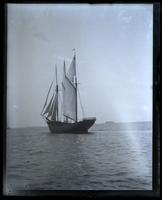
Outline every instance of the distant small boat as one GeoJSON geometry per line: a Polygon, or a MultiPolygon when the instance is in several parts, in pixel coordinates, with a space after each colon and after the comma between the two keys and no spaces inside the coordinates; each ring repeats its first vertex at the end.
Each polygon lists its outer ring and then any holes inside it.
{"type": "Polygon", "coordinates": [[[66,71],[65,60],[64,63],[63,75],[62,88],[62,100],[63,98],[62,107],[62,113],[59,108],[59,104],[61,104],[61,100],[59,100],[59,89],[57,79],[57,66],[56,69],[56,81],[55,90],[49,102],[47,104],[49,95],[54,81],[51,83],[46,99],[45,103],[43,107],[41,115],[42,115],[48,125],[49,128],[51,133],[87,133],[89,128],[95,123],[96,119],[95,117],[87,118],[83,118],[82,120],[78,121],[78,89],[78,85],[76,73],[76,56],[75,52],[67,74],[66,71]]]}

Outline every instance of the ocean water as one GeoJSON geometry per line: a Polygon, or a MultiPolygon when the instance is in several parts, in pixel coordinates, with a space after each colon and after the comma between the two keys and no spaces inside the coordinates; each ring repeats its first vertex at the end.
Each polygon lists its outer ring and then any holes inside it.
{"type": "Polygon", "coordinates": [[[4,189],[5,192],[11,192],[15,190],[152,190],[152,131],[141,131],[129,130],[121,131],[95,131],[84,134],[52,134],[45,128],[24,128],[22,129],[8,129],[7,134],[6,165],[6,179],[4,189]]]}

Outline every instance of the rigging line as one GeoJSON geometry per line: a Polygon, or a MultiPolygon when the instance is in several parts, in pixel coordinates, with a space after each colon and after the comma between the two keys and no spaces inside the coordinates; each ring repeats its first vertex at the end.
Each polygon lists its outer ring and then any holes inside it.
{"type": "Polygon", "coordinates": [[[69,77],[65,75],[65,77],[72,86],[75,90],[76,88],[69,78],[67,78],[69,77]]]}
{"type": "Polygon", "coordinates": [[[66,115],[63,115],[66,117],[76,122],[76,120],[66,115]]]}
{"type": "Polygon", "coordinates": [[[80,92],[79,91],[79,86],[78,89],[78,94],[80,102],[82,112],[83,116],[83,119],[85,117],[85,113],[83,107],[81,100],[80,92]]]}

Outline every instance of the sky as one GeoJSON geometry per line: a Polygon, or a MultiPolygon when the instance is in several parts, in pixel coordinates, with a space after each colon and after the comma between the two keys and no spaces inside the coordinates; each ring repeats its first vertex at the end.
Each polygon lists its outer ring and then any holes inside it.
{"type": "Polygon", "coordinates": [[[73,57],[73,48],[76,48],[76,57],[77,71],[81,101],[84,108],[84,117],[79,106],[79,118],[86,117],[96,117],[96,123],[102,123],[108,121],[122,122],[143,121],[152,121],[152,82],[153,62],[152,49],[153,43],[152,39],[153,35],[153,9],[152,4],[102,4],[98,5],[78,4],[23,4],[8,4],[7,39],[7,127],[19,127],[46,126],[45,122],[40,116],[50,84],[55,78],[55,64],[57,64],[59,82],[61,85],[63,65],[64,58],[66,63],[67,70],[73,57]]]}

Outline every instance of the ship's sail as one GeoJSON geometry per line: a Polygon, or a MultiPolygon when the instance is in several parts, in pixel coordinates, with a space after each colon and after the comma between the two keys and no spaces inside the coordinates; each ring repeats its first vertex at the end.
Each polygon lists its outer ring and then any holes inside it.
{"type": "Polygon", "coordinates": [[[58,109],[57,111],[58,107],[58,102],[57,100],[58,96],[57,98],[58,94],[56,94],[54,102],[53,107],[51,118],[51,120],[52,120],[56,121],[58,117],[58,109]]]}
{"type": "Polygon", "coordinates": [[[75,84],[76,72],[76,61],[75,54],[70,65],[69,69],[67,73],[67,76],[72,83],[75,84]]]}
{"type": "Polygon", "coordinates": [[[43,113],[44,110],[47,104],[48,99],[49,95],[50,92],[53,84],[53,80],[48,91],[46,99],[41,113],[43,113]]]}
{"type": "Polygon", "coordinates": [[[57,92],[53,99],[53,101],[47,116],[49,118],[51,118],[51,120],[55,120],[56,122],[57,118],[57,94],[58,96],[57,92]]]}
{"type": "Polygon", "coordinates": [[[43,114],[44,115],[49,113],[51,109],[52,104],[54,96],[54,93],[50,101],[43,114]]]}
{"type": "MultiPolygon", "coordinates": [[[[65,60],[64,63],[64,68],[62,85],[63,103],[63,108],[62,106],[63,112],[63,116],[67,118],[65,119],[70,119],[76,122],[77,120],[77,88],[76,69],[76,56],[74,55],[68,71],[67,70],[67,75],[66,73],[65,60]]],[[[49,120],[59,121],[59,115],[58,96],[58,92],[57,73],[57,67],[56,69],[56,83],[55,94],[53,94],[48,104],[47,103],[49,94],[51,90],[53,83],[53,81],[51,85],[47,95],[45,103],[43,107],[42,115],[48,119],[49,120]]]]}
{"type": "Polygon", "coordinates": [[[77,121],[77,93],[76,76],[76,63],[75,54],[74,56],[69,69],[66,76],[65,65],[65,61],[64,64],[64,72],[62,85],[63,97],[63,114],[64,116],[69,118],[75,121],[77,121]]]}
{"type": "Polygon", "coordinates": [[[57,119],[57,114],[58,110],[57,112],[58,103],[57,99],[58,95],[57,93],[54,95],[53,95],[50,101],[43,114],[43,116],[44,116],[49,119],[56,121],[57,119]]]}
{"type": "Polygon", "coordinates": [[[43,112],[42,117],[43,115],[46,119],[50,120],[49,119],[54,121],[58,121],[59,116],[58,113],[59,115],[58,110],[59,112],[58,105],[58,90],[57,75],[57,65],[56,68],[56,79],[55,94],[54,92],[48,104],[47,106],[48,97],[52,87],[53,83],[53,82],[51,83],[46,99],[45,104],[44,104],[42,112],[43,112]],[[43,111],[44,109],[44,113],[43,111]]]}

